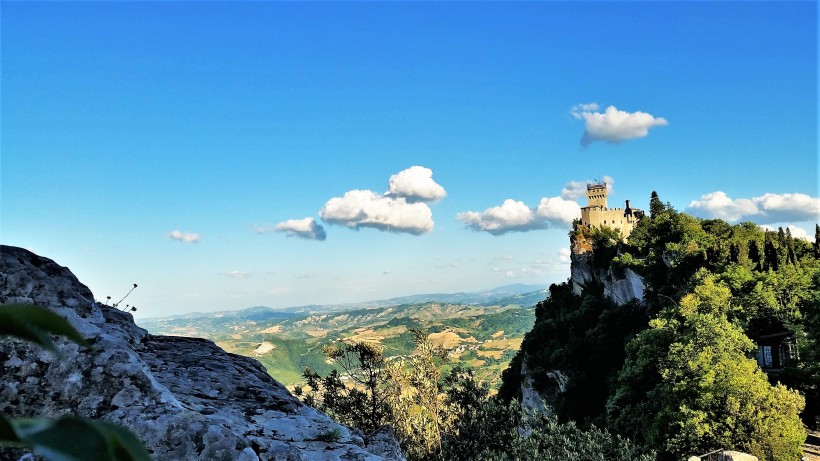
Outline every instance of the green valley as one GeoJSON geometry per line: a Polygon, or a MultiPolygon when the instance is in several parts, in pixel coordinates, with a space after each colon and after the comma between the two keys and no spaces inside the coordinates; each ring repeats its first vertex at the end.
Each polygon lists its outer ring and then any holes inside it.
{"type": "Polygon", "coordinates": [[[199,337],[210,339],[229,352],[254,358],[260,361],[274,378],[290,388],[303,382],[302,373],[307,366],[323,375],[332,369],[321,348],[338,340],[363,341],[380,345],[387,357],[409,356],[414,353],[413,330],[425,331],[434,345],[440,345],[449,352],[445,369],[460,365],[476,368],[478,377],[495,388],[499,387],[501,373],[518,350],[525,335],[534,323],[534,305],[547,295],[539,286],[519,285],[479,293],[421,295],[356,305],[330,306],[316,306],[278,310],[265,307],[254,307],[242,310],[197,314],[143,320],[138,323],[153,334],[199,337]],[[453,300],[462,302],[448,302],[439,300],[453,300]]]}

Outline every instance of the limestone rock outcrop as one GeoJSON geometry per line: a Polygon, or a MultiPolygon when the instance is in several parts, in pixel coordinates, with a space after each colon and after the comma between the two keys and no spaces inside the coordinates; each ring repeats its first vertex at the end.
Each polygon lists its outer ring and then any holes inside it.
{"type": "MultiPolygon", "coordinates": [[[[642,277],[627,267],[617,276],[610,265],[603,266],[595,264],[595,258],[590,243],[581,239],[571,239],[571,253],[570,282],[574,294],[580,296],[585,286],[592,282],[602,283],[604,295],[618,305],[623,305],[633,301],[642,302],[645,289],[645,283],[642,277]]],[[[526,368],[526,359],[522,361],[520,390],[522,398],[522,404],[531,410],[551,412],[550,403],[556,400],[556,396],[565,390],[569,378],[560,370],[552,370],[546,373],[546,382],[539,387],[546,389],[540,392],[533,387],[534,379],[526,368]]]]}
{"type": "Polygon", "coordinates": [[[574,294],[580,295],[585,285],[593,280],[602,283],[604,287],[604,295],[617,304],[625,304],[634,300],[642,303],[645,287],[645,283],[642,277],[630,269],[624,269],[623,274],[616,275],[609,264],[606,268],[596,268],[594,264],[594,256],[592,251],[574,243],[571,250],[571,273],[570,278],[574,294]]]}
{"type": "Polygon", "coordinates": [[[29,343],[11,339],[0,339],[0,411],[7,415],[22,417],[55,417],[65,414],[75,414],[109,421],[132,429],[157,460],[368,460],[403,460],[400,448],[389,431],[380,433],[368,440],[359,432],[339,424],[324,414],[303,404],[270,376],[258,361],[226,352],[209,340],[151,335],[135,324],[130,314],[95,302],[92,292],[66,268],[21,248],[0,245],[0,303],[35,303],[47,307],[67,319],[94,346],[92,351],[62,339],[56,340],[61,357],[29,343]]]}

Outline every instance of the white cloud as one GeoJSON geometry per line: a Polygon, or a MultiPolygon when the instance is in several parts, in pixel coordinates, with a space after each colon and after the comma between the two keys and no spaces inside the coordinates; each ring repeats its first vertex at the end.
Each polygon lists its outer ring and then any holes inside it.
{"type": "Polygon", "coordinates": [[[197,243],[200,239],[200,235],[197,233],[188,233],[182,232],[178,230],[174,230],[169,234],[169,238],[187,243],[197,243]]]}
{"type": "Polygon", "coordinates": [[[569,248],[560,248],[558,252],[557,258],[557,262],[561,264],[570,264],[571,262],[571,252],[569,248]]]}
{"type": "Polygon", "coordinates": [[[233,278],[250,278],[251,274],[247,272],[235,270],[234,271],[230,271],[224,274],[227,276],[233,278]]]}
{"type": "MultiPolygon", "coordinates": [[[[562,190],[561,198],[568,200],[575,200],[579,198],[585,197],[587,184],[592,181],[569,181],[562,190]]],[[[615,180],[609,176],[604,176],[602,180],[607,186],[609,193],[613,193],[615,180]]]]}
{"type": "Polygon", "coordinates": [[[397,232],[418,235],[432,231],[434,225],[431,208],[424,202],[438,201],[446,196],[446,190],[432,179],[433,171],[421,166],[412,166],[390,177],[387,193],[379,194],[370,190],[352,190],[345,193],[343,197],[335,197],[328,200],[319,212],[320,218],[328,223],[341,225],[355,229],[368,227],[390,232],[397,232]]]}
{"type": "Polygon", "coordinates": [[[406,198],[409,202],[426,201],[438,201],[446,196],[446,190],[432,179],[432,170],[421,166],[413,166],[391,176],[389,180],[389,187],[388,191],[385,195],[406,198]]]}
{"type": "Polygon", "coordinates": [[[763,219],[759,222],[816,221],[820,218],[820,198],[798,193],[777,194],[767,193],[762,196],[751,199],[757,206],[763,219]]]}
{"type": "Polygon", "coordinates": [[[700,196],[700,200],[694,200],[689,203],[686,212],[702,218],[719,219],[734,222],[745,216],[749,216],[758,214],[758,209],[752,201],[747,199],[740,199],[734,200],[730,198],[723,191],[717,191],[700,196]]]}
{"type": "Polygon", "coordinates": [[[820,198],[798,193],[788,194],[777,194],[767,193],[761,196],[749,199],[743,198],[733,199],[720,190],[702,195],[700,200],[692,200],[685,211],[701,218],[717,218],[732,222],[743,220],[751,220],[759,224],[770,223],[812,221],[820,220],[820,198]]]}
{"type": "Polygon", "coordinates": [[[293,219],[284,221],[279,223],[274,227],[274,231],[285,233],[289,237],[297,237],[305,239],[322,241],[326,239],[326,233],[322,225],[316,222],[314,218],[310,217],[300,219],[293,219]]]}
{"type": "Polygon", "coordinates": [[[587,182],[583,181],[570,181],[563,188],[561,193],[561,197],[568,200],[575,200],[579,198],[584,197],[586,193],[587,182]]]}
{"type": "MultiPolygon", "coordinates": [[[[792,237],[805,240],[810,242],[814,242],[814,237],[805,230],[799,227],[792,225],[783,226],[784,230],[788,229],[792,237]]],[[[760,227],[769,231],[776,232],[778,228],[768,225],[761,225],[760,227]]]]}
{"type": "Polygon", "coordinates": [[[516,231],[520,232],[546,228],[546,223],[541,220],[536,220],[533,211],[524,202],[507,199],[502,205],[486,209],[483,213],[471,211],[459,213],[455,218],[465,223],[470,228],[477,231],[484,231],[494,235],[501,235],[508,232],[516,231]]]}
{"type": "Polygon", "coordinates": [[[335,197],[326,202],[319,212],[320,217],[328,223],[341,225],[355,229],[370,227],[385,231],[410,233],[414,235],[418,235],[431,231],[434,225],[430,208],[424,203],[417,202],[413,203],[409,202],[403,197],[392,197],[378,194],[368,190],[354,190],[345,193],[343,197],[335,197]]]}
{"type": "Polygon", "coordinates": [[[551,224],[563,226],[570,226],[573,220],[579,218],[581,213],[579,204],[572,200],[566,200],[560,197],[553,197],[551,198],[542,198],[535,212],[536,217],[540,218],[551,224]]]}
{"type": "Polygon", "coordinates": [[[489,208],[482,212],[470,211],[457,214],[455,218],[465,223],[467,227],[477,231],[483,231],[495,235],[500,235],[510,232],[522,232],[548,228],[552,226],[568,227],[572,220],[580,217],[580,208],[576,202],[558,197],[542,198],[536,210],[529,208],[524,202],[507,199],[499,206],[489,208]]]}
{"type": "Polygon", "coordinates": [[[573,107],[570,113],[577,119],[583,119],[585,123],[585,130],[580,143],[585,147],[596,141],[601,141],[618,144],[626,140],[646,137],[651,127],[668,125],[667,120],[661,117],[655,117],[650,114],[639,111],[631,113],[619,110],[614,106],[609,106],[603,113],[599,112],[598,104],[592,103],[590,104],[580,104],[573,107]]]}
{"type": "Polygon", "coordinates": [[[572,107],[571,112],[574,117],[580,119],[581,117],[580,113],[587,112],[598,111],[600,107],[598,104],[593,102],[594,103],[582,104],[578,104],[572,107]]]}

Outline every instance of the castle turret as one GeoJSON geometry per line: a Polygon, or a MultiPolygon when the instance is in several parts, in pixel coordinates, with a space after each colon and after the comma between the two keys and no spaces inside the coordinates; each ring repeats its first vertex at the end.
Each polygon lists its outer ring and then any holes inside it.
{"type": "Polygon", "coordinates": [[[587,193],[588,205],[581,208],[581,224],[591,227],[601,227],[605,226],[618,230],[622,238],[626,239],[629,235],[635,224],[643,215],[643,210],[631,208],[629,199],[625,201],[625,208],[607,208],[608,186],[604,183],[593,182],[587,185],[587,193]]]}
{"type": "Polygon", "coordinates": [[[607,207],[607,198],[608,192],[606,183],[591,183],[587,185],[587,190],[586,195],[589,203],[588,207],[596,207],[594,206],[605,208],[607,207]]]}

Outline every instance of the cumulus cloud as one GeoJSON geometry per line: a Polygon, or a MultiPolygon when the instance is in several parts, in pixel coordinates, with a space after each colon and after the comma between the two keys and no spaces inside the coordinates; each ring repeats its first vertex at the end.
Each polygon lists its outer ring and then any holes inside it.
{"type": "Polygon", "coordinates": [[[508,232],[522,232],[548,228],[552,226],[569,227],[572,221],[580,216],[580,208],[576,202],[558,197],[542,198],[537,208],[532,209],[523,202],[510,199],[505,200],[502,205],[489,208],[482,212],[468,211],[457,214],[456,219],[465,223],[467,227],[473,230],[487,232],[493,235],[502,235],[508,232]]]}
{"type": "MultiPolygon", "coordinates": [[[[587,184],[591,181],[571,181],[566,184],[562,190],[561,197],[567,200],[577,200],[578,198],[585,197],[587,184]]],[[[615,181],[611,176],[604,176],[602,180],[607,186],[609,193],[613,193],[615,181]]]]}
{"type": "Polygon", "coordinates": [[[274,231],[284,233],[289,237],[296,237],[311,240],[317,240],[322,241],[326,239],[326,233],[322,225],[316,222],[315,218],[309,217],[301,219],[292,219],[281,222],[275,225],[274,231]]]}
{"type": "Polygon", "coordinates": [[[715,218],[733,222],[741,220],[750,220],[760,224],[787,222],[814,221],[820,219],[820,198],[798,193],[776,194],[769,193],[749,199],[743,198],[733,199],[724,192],[716,191],[701,196],[700,200],[692,200],[685,211],[701,218],[715,218]]]}
{"type": "Polygon", "coordinates": [[[541,220],[536,220],[533,211],[524,202],[507,199],[499,206],[489,208],[482,212],[469,211],[456,214],[456,218],[466,224],[468,228],[478,231],[484,231],[494,235],[501,235],[508,232],[516,231],[520,232],[546,228],[546,223],[541,220]]]}
{"type": "Polygon", "coordinates": [[[751,199],[757,206],[763,219],[758,222],[813,221],[820,219],[820,198],[798,193],[777,194],[767,193],[762,196],[751,199]]]}
{"type": "Polygon", "coordinates": [[[190,233],[182,232],[178,230],[173,230],[169,235],[170,238],[176,240],[187,243],[197,243],[200,239],[200,235],[197,233],[190,233]]]}
{"type": "Polygon", "coordinates": [[[594,103],[589,104],[580,104],[573,107],[570,112],[574,118],[585,120],[585,130],[581,140],[581,145],[585,147],[596,141],[600,141],[617,144],[630,139],[642,138],[648,135],[649,129],[655,126],[663,126],[668,125],[667,120],[661,117],[656,117],[647,113],[639,111],[631,113],[619,110],[614,106],[609,106],[603,113],[599,111],[599,106],[594,103]]]}
{"type": "Polygon", "coordinates": [[[434,228],[431,209],[425,202],[438,201],[446,196],[446,190],[432,179],[433,171],[422,166],[412,166],[390,177],[387,191],[383,195],[370,190],[350,190],[341,197],[335,197],[328,200],[319,212],[320,218],[326,222],[356,229],[368,227],[390,232],[407,233],[417,235],[429,232],[434,228]]]}
{"type": "Polygon", "coordinates": [[[424,202],[440,200],[446,196],[446,192],[444,188],[435,182],[432,178],[433,173],[431,169],[420,166],[413,166],[391,176],[389,180],[389,187],[386,195],[406,198],[408,202],[416,202],[420,201],[424,202]]]}
{"type": "MultiPolygon", "coordinates": [[[[810,242],[814,242],[813,234],[812,236],[805,230],[799,227],[792,225],[786,225],[788,226],[783,226],[784,230],[788,229],[792,237],[802,239],[810,242]]],[[[776,232],[778,229],[773,226],[767,225],[761,225],[760,227],[764,229],[769,231],[776,232]]]]}
{"type": "Polygon", "coordinates": [[[425,203],[417,202],[409,202],[405,197],[395,197],[383,195],[367,190],[354,190],[345,193],[343,197],[335,197],[326,202],[319,212],[321,219],[329,223],[340,225],[355,229],[366,227],[374,228],[384,231],[409,233],[414,235],[418,235],[431,231],[434,225],[430,208],[425,203]]]}
{"type": "Polygon", "coordinates": [[[558,263],[566,265],[571,263],[571,250],[568,248],[560,248],[558,252],[558,254],[556,258],[558,263]]]}
{"type": "Polygon", "coordinates": [[[235,270],[234,271],[230,271],[224,274],[227,276],[231,278],[250,278],[251,274],[247,272],[235,270]]]}

